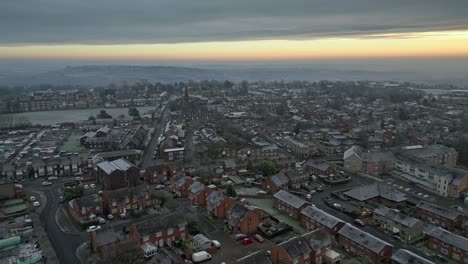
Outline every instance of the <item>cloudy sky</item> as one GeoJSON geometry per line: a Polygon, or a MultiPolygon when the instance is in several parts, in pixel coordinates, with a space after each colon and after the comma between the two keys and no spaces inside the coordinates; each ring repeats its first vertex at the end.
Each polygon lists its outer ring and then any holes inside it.
{"type": "Polygon", "coordinates": [[[171,60],[196,59],[279,59],[373,57],[468,56],[468,0],[300,0],[296,1],[272,0],[66,0],[2,0],[0,6],[0,58],[11,58],[130,59],[166,59],[171,60]]]}

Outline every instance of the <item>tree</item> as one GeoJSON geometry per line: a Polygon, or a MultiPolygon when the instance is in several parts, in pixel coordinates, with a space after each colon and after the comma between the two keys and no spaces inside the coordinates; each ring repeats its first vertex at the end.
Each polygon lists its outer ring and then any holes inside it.
{"type": "Polygon", "coordinates": [[[277,169],[275,167],[271,162],[265,161],[260,165],[259,169],[262,173],[263,176],[266,177],[273,175],[277,173],[277,169]]]}
{"type": "Polygon", "coordinates": [[[296,123],[294,130],[294,131],[296,135],[300,133],[301,129],[303,129],[303,124],[301,122],[297,122],[299,123],[296,123]]]}
{"type": "Polygon", "coordinates": [[[73,188],[65,189],[64,194],[65,200],[71,200],[77,198],[82,197],[84,193],[84,188],[80,187],[75,187],[73,188]]]}
{"type": "Polygon", "coordinates": [[[129,108],[128,111],[128,115],[134,117],[139,117],[140,115],[139,110],[135,108],[129,108]]]}
{"type": "Polygon", "coordinates": [[[113,117],[107,113],[106,110],[101,110],[99,114],[97,116],[98,119],[110,119],[113,117]]]}
{"type": "Polygon", "coordinates": [[[237,197],[237,194],[235,190],[232,185],[228,185],[226,190],[226,194],[230,197],[237,197]]]}

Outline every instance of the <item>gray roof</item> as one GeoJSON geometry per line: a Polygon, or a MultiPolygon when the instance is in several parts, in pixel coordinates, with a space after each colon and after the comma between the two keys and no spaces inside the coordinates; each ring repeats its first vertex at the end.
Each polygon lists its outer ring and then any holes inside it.
{"type": "Polygon", "coordinates": [[[464,170],[455,168],[440,164],[434,163],[425,159],[414,156],[404,153],[397,153],[397,159],[406,163],[410,163],[419,168],[423,169],[427,171],[435,174],[441,177],[453,178],[457,176],[462,175],[462,176],[467,172],[464,170]]]}
{"type": "Polygon", "coordinates": [[[450,210],[443,208],[433,204],[422,201],[420,201],[416,206],[416,207],[443,217],[452,220],[454,220],[461,215],[460,213],[450,210]]]}
{"type": "Polygon", "coordinates": [[[331,229],[335,227],[337,224],[342,223],[344,224],[345,222],[338,218],[323,211],[322,210],[312,206],[308,206],[302,210],[301,213],[303,215],[324,226],[331,229]]]}
{"type": "Polygon", "coordinates": [[[133,197],[144,196],[148,190],[145,186],[138,186],[136,187],[131,187],[108,191],[104,191],[104,194],[108,197],[110,201],[114,201],[118,202],[119,201],[123,201],[128,197],[129,199],[133,197]]]}
{"type": "Polygon", "coordinates": [[[279,190],[274,196],[274,198],[278,199],[286,203],[295,208],[299,208],[307,204],[307,202],[299,197],[286,191],[282,190],[279,190]]]}
{"type": "Polygon", "coordinates": [[[384,198],[391,201],[397,202],[401,202],[406,200],[406,195],[398,191],[394,190],[390,187],[379,183],[369,185],[356,187],[348,191],[344,192],[344,194],[354,199],[361,201],[365,201],[373,198],[380,197],[384,198]]]}
{"type": "Polygon", "coordinates": [[[458,155],[457,151],[453,148],[444,146],[439,144],[434,144],[436,145],[431,145],[422,147],[406,149],[403,150],[404,152],[414,156],[421,157],[436,156],[450,154],[454,155],[458,155]]]}
{"type": "Polygon", "coordinates": [[[323,161],[318,161],[310,160],[306,162],[305,166],[308,167],[312,167],[318,169],[322,171],[326,171],[330,166],[329,164],[323,161]]]}
{"type": "Polygon", "coordinates": [[[185,226],[187,223],[184,216],[178,213],[174,213],[169,215],[157,217],[150,218],[143,221],[135,224],[138,232],[140,236],[143,236],[157,233],[158,232],[166,230],[170,228],[177,228],[181,226],[185,226]]]}
{"type": "Polygon", "coordinates": [[[270,178],[273,183],[278,187],[280,187],[287,184],[289,182],[289,178],[286,176],[284,172],[279,172],[279,173],[274,175],[270,178]]]}
{"type": "Polygon", "coordinates": [[[435,264],[435,263],[426,259],[407,250],[403,249],[399,249],[393,254],[391,259],[399,263],[418,264],[435,264]]]}
{"type": "Polygon", "coordinates": [[[205,187],[205,185],[200,182],[196,181],[189,187],[188,191],[189,190],[191,194],[197,194],[201,192],[205,187]]]}
{"type": "Polygon", "coordinates": [[[280,243],[282,244],[278,244],[284,248],[288,255],[291,260],[294,260],[302,256],[307,255],[312,251],[312,250],[302,237],[294,237],[287,241],[280,243]]]}
{"type": "Polygon", "coordinates": [[[134,149],[130,149],[126,150],[122,150],[106,152],[99,153],[95,155],[104,159],[108,158],[117,157],[127,156],[134,155],[140,155],[142,154],[142,150],[134,149]]]}
{"type": "Polygon", "coordinates": [[[302,236],[302,237],[314,251],[317,251],[321,249],[321,248],[325,248],[329,247],[332,243],[332,242],[331,238],[327,235],[325,231],[321,229],[317,229],[317,230],[312,231],[303,235],[302,236]]]}
{"type": "Polygon", "coordinates": [[[128,161],[124,159],[117,159],[119,160],[111,161],[105,161],[98,164],[96,165],[106,173],[109,174],[116,170],[120,170],[125,171],[134,166],[136,166],[135,165],[128,161]]]}
{"type": "Polygon", "coordinates": [[[216,191],[214,191],[210,193],[207,198],[207,203],[210,205],[217,205],[223,201],[226,197],[223,193],[216,191]]]}
{"type": "Polygon", "coordinates": [[[111,228],[107,228],[96,232],[96,239],[99,246],[102,246],[116,242],[118,240],[116,232],[111,228]]]}
{"type": "Polygon", "coordinates": [[[351,225],[347,223],[345,226],[338,231],[339,236],[342,236],[367,249],[375,253],[379,253],[383,250],[385,246],[389,246],[393,247],[394,246],[382,240],[351,225]]]}
{"type": "Polygon", "coordinates": [[[402,213],[395,209],[391,209],[387,207],[383,206],[380,206],[374,210],[374,214],[380,215],[388,219],[407,227],[412,227],[420,223],[422,224],[423,223],[419,220],[415,218],[406,215],[402,213]]]}
{"type": "Polygon", "coordinates": [[[99,194],[94,194],[86,196],[74,199],[79,209],[81,210],[82,207],[89,208],[100,206],[102,205],[102,202],[100,196],[97,195],[99,194]]]}
{"type": "Polygon", "coordinates": [[[270,264],[272,263],[270,259],[267,256],[265,251],[264,250],[260,250],[251,254],[238,259],[238,262],[241,264],[270,264]]]}
{"type": "Polygon", "coordinates": [[[446,230],[439,227],[435,227],[428,232],[427,235],[431,236],[443,242],[445,242],[453,246],[463,250],[468,253],[468,238],[463,237],[450,232],[446,230]]]}

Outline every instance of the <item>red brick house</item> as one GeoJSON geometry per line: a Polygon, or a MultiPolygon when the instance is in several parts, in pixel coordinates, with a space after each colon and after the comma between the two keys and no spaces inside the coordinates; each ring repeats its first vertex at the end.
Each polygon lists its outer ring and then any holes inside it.
{"type": "Polygon", "coordinates": [[[232,198],[226,196],[222,193],[218,191],[212,191],[208,196],[206,200],[206,204],[207,214],[210,215],[214,216],[218,218],[223,219],[226,217],[227,213],[233,206],[235,202],[232,198]]]}
{"type": "Polygon", "coordinates": [[[110,191],[104,191],[102,194],[103,206],[107,213],[114,214],[119,214],[126,213],[130,210],[142,210],[150,207],[153,205],[150,193],[149,194],[148,189],[143,186],[138,186],[140,187],[126,188],[110,191]]]}
{"type": "Polygon", "coordinates": [[[345,225],[345,222],[338,218],[334,216],[329,214],[322,210],[312,206],[306,206],[301,212],[301,224],[309,230],[321,229],[329,235],[334,237],[339,230],[345,225]]]}
{"type": "Polygon", "coordinates": [[[435,227],[429,231],[426,235],[427,239],[427,246],[428,248],[444,255],[460,263],[468,263],[468,239],[450,232],[444,229],[439,227],[435,227]]]}
{"type": "Polygon", "coordinates": [[[24,196],[23,191],[23,186],[20,184],[16,184],[10,183],[8,184],[0,184],[0,200],[4,200],[14,198],[21,198],[24,196]]]}
{"type": "Polygon", "coordinates": [[[310,264],[315,263],[311,258],[312,250],[306,241],[301,237],[294,237],[277,245],[272,248],[271,253],[271,259],[273,264],[310,264]]]}
{"type": "Polygon", "coordinates": [[[260,216],[256,210],[252,208],[248,208],[243,205],[239,203],[234,203],[233,207],[228,211],[226,223],[227,223],[229,229],[234,233],[238,233],[251,234],[257,231],[257,228],[260,222],[260,216]]]}
{"type": "Polygon", "coordinates": [[[329,164],[324,161],[320,161],[308,160],[304,165],[304,171],[311,174],[320,175],[329,175],[333,173],[334,172],[334,168],[329,164]]]}
{"type": "Polygon", "coordinates": [[[301,237],[309,246],[312,250],[310,256],[311,263],[320,264],[325,262],[324,258],[325,254],[328,250],[332,249],[333,243],[331,237],[325,231],[321,229],[316,230],[312,231],[301,236],[301,237]]]}
{"type": "Polygon", "coordinates": [[[164,183],[170,180],[173,176],[172,171],[170,167],[165,165],[157,165],[146,168],[144,175],[146,183],[147,182],[151,184],[162,183],[164,183]]]}
{"type": "Polygon", "coordinates": [[[93,252],[99,253],[103,258],[109,258],[117,254],[118,247],[121,243],[126,241],[124,239],[120,239],[117,233],[111,228],[107,228],[99,231],[90,232],[90,242],[93,252]]]}
{"type": "Polygon", "coordinates": [[[177,195],[179,197],[187,197],[189,196],[189,192],[188,190],[190,186],[194,183],[194,179],[188,176],[184,176],[182,177],[172,184],[171,189],[171,191],[177,195]]]}
{"type": "Polygon", "coordinates": [[[100,197],[96,194],[91,195],[78,198],[72,200],[68,202],[70,212],[76,221],[81,222],[90,221],[88,220],[95,219],[97,216],[102,215],[102,201],[100,197]]]}
{"type": "Polygon", "coordinates": [[[123,159],[119,159],[112,161],[105,161],[97,164],[96,170],[96,174],[98,183],[102,185],[104,190],[114,190],[129,187],[134,187],[138,185],[140,176],[140,169],[136,166],[127,160],[123,159]]]}
{"type": "Polygon", "coordinates": [[[274,207],[280,211],[287,214],[288,215],[295,219],[300,219],[301,215],[301,211],[310,204],[306,201],[297,196],[286,191],[280,190],[273,196],[274,198],[274,207]]]}
{"type": "Polygon", "coordinates": [[[205,206],[207,197],[214,190],[211,188],[206,186],[200,182],[196,181],[188,188],[189,199],[191,200],[191,204],[195,206],[205,206]]]}
{"type": "Polygon", "coordinates": [[[440,207],[436,205],[421,201],[416,206],[416,217],[420,219],[425,222],[430,223],[448,230],[452,231],[457,228],[462,228],[463,220],[463,215],[457,212],[440,207]]]}
{"type": "Polygon", "coordinates": [[[155,217],[147,219],[143,221],[132,225],[129,230],[129,234],[132,239],[139,245],[146,243],[151,243],[158,247],[161,247],[166,244],[171,246],[175,239],[180,239],[185,240],[188,233],[188,228],[187,223],[183,215],[175,213],[173,214],[159,217],[155,217]]]}
{"type": "Polygon", "coordinates": [[[290,157],[282,157],[284,158],[279,158],[273,161],[276,167],[276,168],[282,171],[295,171],[296,169],[296,161],[294,158],[290,157]]]}
{"type": "Polygon", "coordinates": [[[378,238],[355,227],[350,224],[346,224],[339,230],[337,236],[338,244],[353,256],[365,256],[371,259],[372,262],[377,264],[384,263],[389,263],[391,260],[393,245],[381,240],[378,238]]]}
{"type": "Polygon", "coordinates": [[[264,189],[270,194],[274,194],[280,190],[288,190],[289,184],[289,179],[285,173],[284,172],[280,172],[266,179],[263,184],[264,189]]]}

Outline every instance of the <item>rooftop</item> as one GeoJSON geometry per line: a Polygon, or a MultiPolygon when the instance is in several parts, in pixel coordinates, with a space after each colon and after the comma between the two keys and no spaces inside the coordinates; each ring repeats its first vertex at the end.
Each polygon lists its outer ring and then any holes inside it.
{"type": "Polygon", "coordinates": [[[392,245],[382,240],[353,226],[349,224],[347,224],[338,231],[339,236],[342,236],[362,246],[375,253],[379,253],[387,246],[393,247],[392,245]]]}
{"type": "Polygon", "coordinates": [[[415,218],[406,215],[402,213],[395,209],[391,209],[387,207],[383,206],[380,206],[374,210],[374,214],[380,215],[388,219],[407,227],[412,227],[419,223],[423,223],[421,221],[415,218]]]}
{"type": "Polygon", "coordinates": [[[307,202],[299,197],[286,191],[282,190],[279,190],[274,196],[274,198],[278,199],[286,203],[295,208],[299,208],[307,204],[307,202]]]}
{"type": "Polygon", "coordinates": [[[446,230],[439,227],[435,227],[428,232],[427,235],[435,238],[441,241],[458,248],[463,250],[468,253],[468,238],[463,237],[450,232],[446,230]]]}
{"type": "Polygon", "coordinates": [[[403,249],[399,249],[393,254],[391,259],[397,262],[398,263],[419,264],[435,264],[435,263],[426,259],[407,250],[403,249]]]}
{"type": "Polygon", "coordinates": [[[418,208],[428,211],[437,215],[442,216],[451,220],[454,220],[461,215],[460,213],[443,208],[433,204],[422,201],[420,201],[416,206],[416,208],[418,208]]]}
{"type": "Polygon", "coordinates": [[[322,210],[312,206],[308,206],[302,210],[301,214],[330,229],[334,228],[337,224],[341,223],[345,223],[345,222],[338,218],[323,211],[322,210]]]}
{"type": "Polygon", "coordinates": [[[374,198],[381,197],[391,201],[397,202],[401,202],[406,200],[406,195],[398,191],[392,190],[392,188],[383,184],[377,183],[372,184],[364,186],[360,186],[344,192],[345,195],[357,200],[361,201],[365,201],[374,198]]]}

